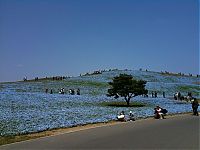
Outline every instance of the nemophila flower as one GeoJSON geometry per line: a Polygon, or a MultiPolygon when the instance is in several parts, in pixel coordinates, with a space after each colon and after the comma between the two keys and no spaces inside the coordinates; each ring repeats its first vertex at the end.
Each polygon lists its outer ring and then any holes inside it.
{"type": "Polygon", "coordinates": [[[124,71],[116,70],[114,71],[108,71],[101,74],[68,78],[62,81],[48,81],[26,82],[4,83],[0,83],[0,133],[2,136],[7,135],[14,135],[20,133],[25,133],[36,132],[55,128],[66,127],[83,124],[98,122],[104,122],[115,119],[118,112],[124,111],[128,113],[130,111],[134,112],[135,118],[152,116],[154,112],[153,108],[158,105],[167,109],[169,113],[179,113],[191,111],[191,104],[186,102],[180,102],[172,99],[162,98],[162,92],[166,92],[166,97],[173,97],[173,94],[177,91],[187,94],[186,89],[198,92],[198,85],[194,84],[199,79],[192,77],[165,76],[155,72],[135,71],[124,71]],[[146,87],[149,91],[149,95],[153,91],[158,91],[158,98],[151,98],[151,95],[147,98],[140,96],[133,98],[135,99],[130,100],[147,104],[145,105],[147,106],[134,108],[128,107],[109,107],[101,106],[100,103],[114,101],[116,100],[106,96],[108,85],[107,83],[112,80],[112,78],[122,73],[131,74],[137,79],[142,79],[147,81],[146,87]],[[71,89],[78,89],[79,87],[81,95],[69,95],[68,90],[71,89]],[[60,88],[65,88],[65,95],[58,94],[60,88]],[[45,93],[46,88],[53,90],[53,94],[45,93]]]}

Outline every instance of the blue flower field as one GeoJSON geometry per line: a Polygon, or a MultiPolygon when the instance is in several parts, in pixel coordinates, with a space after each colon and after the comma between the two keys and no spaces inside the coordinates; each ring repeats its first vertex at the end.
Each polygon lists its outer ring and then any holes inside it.
{"type": "Polygon", "coordinates": [[[6,83],[0,83],[0,136],[23,134],[58,128],[75,126],[84,124],[100,122],[107,122],[116,119],[116,115],[122,110],[126,112],[133,111],[136,118],[144,118],[155,115],[153,108],[157,105],[167,109],[169,114],[191,112],[191,106],[190,102],[173,100],[173,94],[178,91],[185,96],[188,92],[192,92],[193,96],[199,98],[199,94],[200,88],[198,84],[200,79],[196,77],[168,75],[155,72],[143,71],[117,70],[112,71],[105,71],[100,74],[67,78],[61,81],[45,80],[20,82],[6,83]],[[109,87],[108,82],[112,81],[112,78],[122,73],[131,74],[137,79],[147,80],[146,88],[149,90],[149,97],[138,96],[130,100],[137,102],[144,103],[146,107],[110,107],[101,105],[102,102],[120,101],[124,101],[122,98],[117,100],[106,96],[107,90],[109,87]],[[79,87],[81,95],[70,95],[68,92],[69,89],[78,89],[79,87]],[[151,98],[151,91],[158,91],[158,98],[151,98]],[[53,89],[53,94],[45,93],[45,89],[53,89]],[[65,88],[65,94],[58,94],[60,88],[65,88]],[[167,98],[163,98],[162,94],[164,91],[167,98]]]}

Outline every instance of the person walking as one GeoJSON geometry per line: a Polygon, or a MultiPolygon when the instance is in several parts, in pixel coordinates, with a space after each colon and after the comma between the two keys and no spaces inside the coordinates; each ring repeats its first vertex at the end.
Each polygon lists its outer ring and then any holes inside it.
{"type": "Polygon", "coordinates": [[[192,102],[193,115],[199,116],[198,112],[198,108],[199,104],[196,98],[194,98],[192,102]]]}
{"type": "Polygon", "coordinates": [[[152,90],[152,98],[154,98],[154,92],[152,90]]]}
{"type": "Polygon", "coordinates": [[[156,99],[157,97],[157,92],[155,90],[154,95],[156,99]]]}
{"type": "Polygon", "coordinates": [[[163,92],[163,98],[165,98],[165,92],[163,92]]]}
{"type": "Polygon", "coordinates": [[[80,95],[80,89],[78,87],[77,91],[77,95],[80,95]]]}

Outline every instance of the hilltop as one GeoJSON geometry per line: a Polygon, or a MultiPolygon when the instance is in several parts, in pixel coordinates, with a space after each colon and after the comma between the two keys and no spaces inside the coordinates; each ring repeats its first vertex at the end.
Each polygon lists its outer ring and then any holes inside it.
{"type": "MultiPolygon", "coordinates": [[[[156,91],[160,94],[165,91],[168,96],[172,96],[176,92],[180,92],[184,94],[182,95],[187,95],[188,92],[192,92],[193,95],[197,97],[199,96],[199,76],[186,75],[179,73],[178,74],[166,72],[159,72],[135,70],[120,70],[114,69],[112,70],[94,71],[94,72],[81,75],[77,77],[60,76],[41,78],[36,77],[36,78],[32,80],[28,80],[21,82],[7,83],[17,87],[16,88],[15,91],[20,92],[43,92],[47,89],[52,89],[54,93],[58,93],[60,88],[65,88],[65,91],[67,94],[69,89],[75,89],[80,88],[82,94],[99,95],[106,94],[108,86],[108,82],[112,81],[112,78],[120,74],[128,74],[132,75],[135,79],[139,80],[141,79],[147,81],[147,88],[150,94],[151,91],[156,91]],[[26,87],[32,85],[31,89],[26,87]]],[[[6,85],[6,83],[0,85],[1,90],[2,85],[6,85]]]]}

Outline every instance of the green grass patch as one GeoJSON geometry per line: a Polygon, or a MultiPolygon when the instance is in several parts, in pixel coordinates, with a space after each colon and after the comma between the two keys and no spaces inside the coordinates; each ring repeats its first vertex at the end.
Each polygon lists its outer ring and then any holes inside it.
{"type": "Polygon", "coordinates": [[[183,86],[179,86],[178,89],[182,91],[189,91],[196,90],[200,91],[200,87],[198,86],[189,86],[185,85],[183,86]]]}
{"type": "Polygon", "coordinates": [[[168,81],[166,82],[175,83],[177,82],[177,79],[170,77],[168,77],[164,78],[168,81]]]}
{"type": "Polygon", "coordinates": [[[193,94],[191,95],[198,96],[199,95],[200,87],[198,86],[182,85],[180,86],[178,86],[177,89],[181,92],[185,92],[186,93],[190,92],[193,94]]]}
{"type": "Polygon", "coordinates": [[[26,90],[22,89],[15,89],[16,92],[28,92],[26,90]]]}
{"type": "Polygon", "coordinates": [[[89,94],[93,96],[97,96],[99,93],[98,91],[92,90],[89,94]]]}
{"type": "Polygon", "coordinates": [[[72,81],[68,80],[66,81],[64,81],[66,85],[73,85],[84,86],[99,87],[107,87],[108,85],[109,84],[105,82],[101,82],[89,81],[75,80],[73,80],[75,81],[71,80],[72,81]]]}
{"type": "Polygon", "coordinates": [[[23,136],[6,136],[0,137],[0,145],[10,144],[11,143],[23,141],[28,140],[31,138],[25,135],[21,135],[23,136]]]}
{"type": "Polygon", "coordinates": [[[149,80],[149,82],[158,82],[158,79],[151,75],[144,75],[143,74],[142,79],[149,80]]]}
{"type": "Polygon", "coordinates": [[[130,102],[129,106],[127,104],[124,100],[124,102],[122,101],[117,101],[119,102],[116,101],[114,102],[104,102],[100,103],[100,106],[105,106],[116,107],[142,107],[147,106],[143,103],[135,102],[130,102]]]}
{"type": "Polygon", "coordinates": [[[181,85],[183,86],[178,86],[178,90],[186,92],[188,91],[192,91],[191,92],[195,90],[198,91],[200,91],[200,87],[199,86],[195,86],[181,85]]]}
{"type": "Polygon", "coordinates": [[[10,144],[12,143],[24,141],[32,139],[34,139],[38,138],[52,135],[53,131],[44,131],[42,132],[33,133],[25,134],[14,135],[4,136],[0,136],[0,145],[10,144]]]}

